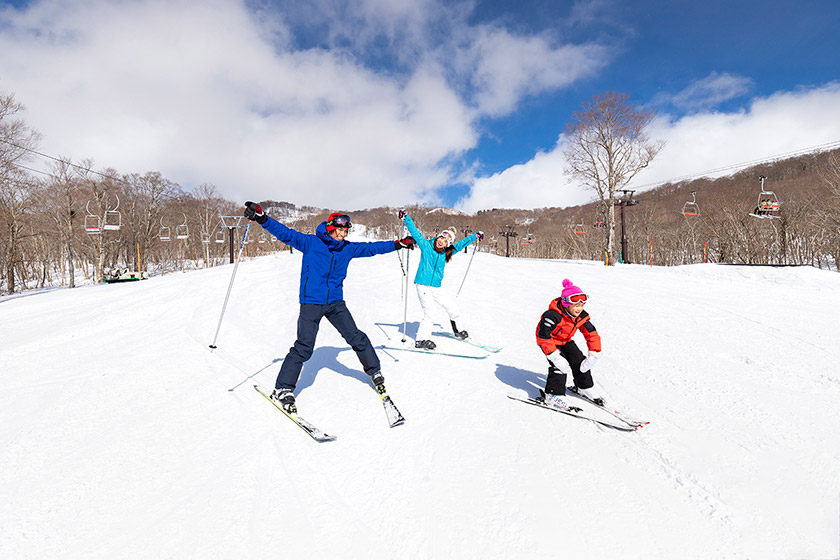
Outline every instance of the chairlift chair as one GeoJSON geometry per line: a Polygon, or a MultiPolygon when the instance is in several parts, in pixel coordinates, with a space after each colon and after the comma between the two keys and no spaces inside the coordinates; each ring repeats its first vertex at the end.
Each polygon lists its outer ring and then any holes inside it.
{"type": "Polygon", "coordinates": [[[218,243],[224,243],[225,241],[225,237],[224,232],[220,230],[215,235],[215,242],[218,243]]]}
{"type": "Polygon", "coordinates": [[[159,239],[163,241],[169,241],[171,238],[171,231],[168,226],[164,226],[162,222],[162,217],[160,220],[161,226],[159,230],[159,239]]]}
{"type": "Polygon", "coordinates": [[[86,206],[87,215],[85,217],[85,232],[90,235],[101,234],[102,232],[102,226],[100,217],[91,213],[89,209],[89,201],[86,206]]]}
{"type": "Polygon", "coordinates": [[[682,211],[683,215],[687,217],[696,217],[700,215],[699,208],[696,202],[696,191],[691,191],[692,200],[685,203],[682,211]]]}
{"type": "Polygon", "coordinates": [[[209,244],[210,242],[210,237],[209,233],[203,232],[201,234],[201,242],[204,244],[209,244]]]}
{"type": "Polygon", "coordinates": [[[582,235],[586,234],[584,224],[581,220],[581,222],[577,224],[574,227],[576,236],[577,235],[582,235]]]}
{"type": "Polygon", "coordinates": [[[266,234],[265,233],[261,233],[259,237],[258,242],[261,244],[266,242],[267,238],[266,234]]]}
{"type": "Polygon", "coordinates": [[[184,223],[176,226],[175,235],[177,239],[187,239],[189,236],[189,232],[187,224],[187,219],[184,213],[184,223]]]}
{"type": "Polygon", "coordinates": [[[102,229],[107,230],[119,230],[121,227],[121,214],[118,210],[120,203],[118,196],[116,194],[117,204],[113,210],[107,210],[104,215],[104,219],[102,225],[102,229]]]}
{"type": "Polygon", "coordinates": [[[760,176],[761,186],[761,191],[758,197],[756,208],[750,214],[751,216],[762,219],[773,218],[781,218],[778,214],[780,207],[780,203],[774,192],[772,191],[765,190],[764,186],[765,176],[760,176]]]}
{"type": "Polygon", "coordinates": [[[593,227],[606,227],[606,213],[602,207],[600,209],[596,206],[595,214],[595,218],[593,223],[593,227]]]}

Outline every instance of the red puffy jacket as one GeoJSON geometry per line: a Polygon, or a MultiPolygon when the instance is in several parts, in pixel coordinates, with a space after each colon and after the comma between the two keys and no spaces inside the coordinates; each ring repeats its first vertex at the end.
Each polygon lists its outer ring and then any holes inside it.
{"type": "Polygon", "coordinates": [[[588,313],[584,311],[576,318],[572,317],[564,311],[560,305],[560,298],[551,301],[549,309],[542,314],[536,330],[536,340],[538,345],[546,355],[551,354],[559,347],[571,341],[575,333],[580,330],[586,340],[589,351],[601,352],[601,341],[600,336],[591,321],[588,313]]]}

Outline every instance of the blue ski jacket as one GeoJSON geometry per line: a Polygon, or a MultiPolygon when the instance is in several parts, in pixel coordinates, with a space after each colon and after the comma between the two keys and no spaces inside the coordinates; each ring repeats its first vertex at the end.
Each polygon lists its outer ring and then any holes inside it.
{"type": "Polygon", "coordinates": [[[315,234],[302,234],[270,218],[261,226],[275,236],[280,241],[300,251],[303,255],[300,279],[299,300],[301,304],[328,304],[343,300],[343,285],[351,259],[358,257],[367,257],[396,251],[394,241],[362,242],[337,241],[326,232],[326,221],[318,225],[315,234]]]}
{"type": "MultiPolygon", "coordinates": [[[[421,260],[416,273],[414,283],[435,287],[440,287],[442,282],[446,263],[445,253],[436,251],[434,247],[435,237],[426,240],[409,215],[405,215],[404,222],[408,230],[415,240],[421,251],[421,260]]],[[[453,256],[477,240],[477,233],[473,234],[452,245],[454,250],[453,256]]]]}

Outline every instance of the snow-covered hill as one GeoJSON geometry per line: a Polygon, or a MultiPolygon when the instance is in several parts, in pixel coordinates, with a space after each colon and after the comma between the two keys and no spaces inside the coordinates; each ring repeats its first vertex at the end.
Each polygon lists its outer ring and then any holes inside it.
{"type": "MultiPolygon", "coordinates": [[[[295,334],[300,254],[282,254],[241,262],[215,353],[209,351],[231,274],[230,266],[131,283],[50,290],[0,302],[0,558],[311,558],[487,559],[540,558],[705,559],[713,558],[836,559],[840,548],[840,385],[838,340],[840,275],[808,268],[756,268],[703,265],[664,269],[633,265],[603,267],[599,263],[508,259],[477,253],[460,299],[472,337],[505,348],[481,360],[381,351],[389,392],[407,419],[406,425],[388,430],[381,404],[361,373],[355,355],[326,321],[298,386],[298,405],[303,415],[340,439],[317,445],[252,389],[255,382],[270,387],[295,334]],[[622,433],[509,400],[507,394],[535,394],[544,381],[545,363],[533,340],[536,321],[567,276],[591,294],[588,310],[604,341],[604,354],[594,374],[615,405],[652,423],[636,433],[622,433]]],[[[403,317],[403,275],[395,254],[353,261],[344,292],[357,322],[377,345],[396,342],[403,317]]],[[[449,266],[444,286],[457,290],[470,257],[461,253],[449,266]]],[[[415,332],[420,309],[411,287],[407,334],[415,332]]],[[[461,342],[439,339],[443,349],[478,352],[461,342]]]]}

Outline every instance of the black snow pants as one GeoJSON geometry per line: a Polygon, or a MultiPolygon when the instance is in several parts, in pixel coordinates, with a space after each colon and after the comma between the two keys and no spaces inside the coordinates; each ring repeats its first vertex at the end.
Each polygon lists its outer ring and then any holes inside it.
{"type": "MultiPolygon", "coordinates": [[[[585,357],[573,340],[563,345],[556,348],[568,362],[572,370],[575,386],[581,389],[586,389],[591,388],[594,384],[591,374],[591,370],[584,372],[580,372],[580,366],[585,357]]],[[[549,361],[549,367],[545,391],[547,394],[566,395],[566,389],[567,375],[559,372],[549,361]]]]}
{"type": "Polygon", "coordinates": [[[285,388],[294,389],[299,378],[303,365],[312,355],[321,320],[324,316],[332,324],[356,353],[366,373],[370,375],[380,370],[380,362],[367,335],[358,329],[343,300],[329,304],[301,304],[297,330],[297,339],[282,363],[275,385],[276,388],[285,388]]]}

